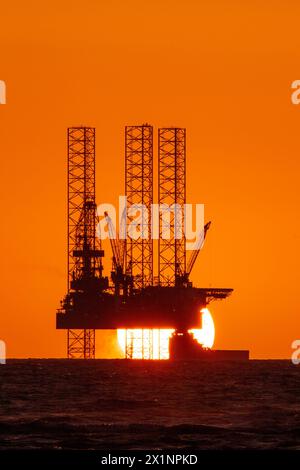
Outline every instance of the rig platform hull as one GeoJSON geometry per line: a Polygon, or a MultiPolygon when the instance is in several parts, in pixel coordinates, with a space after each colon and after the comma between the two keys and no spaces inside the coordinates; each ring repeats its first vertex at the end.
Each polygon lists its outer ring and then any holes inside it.
{"type": "Polygon", "coordinates": [[[192,335],[188,333],[177,333],[170,338],[169,343],[170,360],[198,360],[215,362],[216,361],[230,361],[243,362],[249,360],[249,350],[220,350],[206,349],[194,339],[192,335]]]}

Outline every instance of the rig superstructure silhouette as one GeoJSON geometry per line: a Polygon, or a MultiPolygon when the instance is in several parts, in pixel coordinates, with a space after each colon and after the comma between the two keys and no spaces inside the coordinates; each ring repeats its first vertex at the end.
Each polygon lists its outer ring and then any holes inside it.
{"type": "MultiPolygon", "coordinates": [[[[95,330],[100,329],[148,329],[175,329],[169,343],[170,359],[206,359],[225,358],[241,360],[248,359],[248,351],[206,351],[189,333],[190,329],[200,327],[200,311],[213,300],[224,299],[231,294],[232,288],[197,288],[192,285],[190,275],[211,222],[205,225],[199,246],[187,256],[185,235],[178,238],[175,233],[184,226],[184,217],[178,219],[173,213],[169,222],[170,236],[167,240],[162,236],[164,220],[159,214],[158,260],[158,274],[154,276],[153,241],[152,237],[134,239],[130,237],[123,239],[116,234],[109,213],[105,214],[113,256],[113,266],[110,278],[103,276],[103,264],[104,254],[100,239],[96,234],[98,219],[95,192],[95,128],[85,127],[68,128],[68,291],[57,312],[56,328],[67,330],[67,353],[69,358],[95,358],[95,330]]],[[[144,231],[151,232],[151,206],[153,202],[153,127],[148,124],[125,127],[125,192],[128,207],[133,205],[147,208],[147,217],[143,216],[139,223],[144,231]]],[[[186,129],[174,128],[158,128],[158,205],[179,205],[183,207],[186,202],[186,129]]],[[[142,338],[142,345],[147,340],[147,358],[151,358],[151,333],[142,338]]],[[[126,338],[125,358],[132,359],[132,346],[126,338]]],[[[124,220],[124,229],[132,222],[132,217],[126,212],[124,220]]]]}

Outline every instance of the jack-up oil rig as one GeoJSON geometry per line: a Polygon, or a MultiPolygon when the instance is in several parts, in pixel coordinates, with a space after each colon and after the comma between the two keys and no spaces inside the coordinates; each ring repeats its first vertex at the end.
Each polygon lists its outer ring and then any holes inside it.
{"type": "MultiPolygon", "coordinates": [[[[103,264],[104,252],[101,246],[101,239],[96,235],[99,219],[97,213],[95,190],[95,128],[87,127],[68,128],[68,291],[57,312],[56,328],[67,330],[67,353],[69,358],[95,359],[95,330],[100,329],[140,329],[142,349],[148,352],[142,358],[152,359],[152,331],[170,329],[174,330],[169,342],[170,359],[197,359],[214,360],[218,359],[245,360],[249,358],[249,351],[228,351],[206,350],[195,340],[189,330],[199,328],[201,310],[213,300],[227,298],[233,289],[223,288],[193,288],[190,276],[210,224],[205,225],[200,242],[187,261],[186,242],[183,229],[184,219],[171,214],[169,221],[169,237],[163,237],[164,219],[159,212],[158,261],[158,275],[154,277],[153,240],[152,236],[135,238],[127,236],[127,228],[133,221],[128,211],[124,215],[124,239],[115,233],[110,214],[105,213],[113,256],[113,267],[110,278],[103,276],[103,264]],[[176,236],[179,229],[181,237],[176,236]]],[[[152,228],[151,211],[153,200],[153,127],[147,124],[125,127],[125,192],[128,207],[145,207],[148,215],[140,218],[139,223],[142,232],[150,234],[152,228]]],[[[173,127],[158,129],[158,201],[159,207],[165,204],[183,207],[186,203],[186,129],[173,127]]],[[[126,337],[125,358],[132,359],[132,345],[130,337],[126,337]]]]}

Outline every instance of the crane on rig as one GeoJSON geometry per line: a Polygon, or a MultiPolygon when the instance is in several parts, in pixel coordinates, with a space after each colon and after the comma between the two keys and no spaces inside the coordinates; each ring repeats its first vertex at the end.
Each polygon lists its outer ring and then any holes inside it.
{"type": "MultiPolygon", "coordinates": [[[[120,294],[120,288],[128,286],[130,279],[129,273],[126,273],[125,260],[125,248],[126,240],[121,240],[107,211],[105,211],[104,214],[108,229],[112,254],[112,268],[111,277],[114,284],[115,292],[116,296],[120,294]]],[[[188,261],[186,271],[184,275],[185,282],[188,283],[190,275],[202,248],[208,231],[211,225],[211,220],[205,224],[198,241],[196,247],[192,252],[188,261]]]]}
{"type": "MultiPolygon", "coordinates": [[[[128,288],[131,284],[131,278],[129,274],[126,270],[125,262],[126,244],[126,239],[119,239],[119,234],[115,228],[113,223],[107,211],[105,211],[104,214],[107,224],[111,247],[112,253],[112,265],[111,278],[113,282],[114,286],[114,292],[116,296],[119,296],[122,288],[124,296],[128,294],[128,288]]],[[[124,224],[124,219],[123,217],[121,223],[124,224]]],[[[121,224],[121,231],[123,228],[121,224]]]]}
{"type": "Polygon", "coordinates": [[[200,237],[196,247],[192,252],[187,264],[186,275],[188,279],[197,259],[200,251],[202,249],[206,236],[207,232],[210,227],[212,221],[208,221],[210,222],[206,223],[200,237]]]}

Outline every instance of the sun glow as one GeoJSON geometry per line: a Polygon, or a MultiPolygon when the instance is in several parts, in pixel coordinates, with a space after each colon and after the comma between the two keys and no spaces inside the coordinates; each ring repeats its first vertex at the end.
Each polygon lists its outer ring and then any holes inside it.
{"type": "Polygon", "coordinates": [[[215,331],[214,322],[211,314],[207,308],[203,308],[201,311],[202,315],[202,329],[196,329],[190,330],[196,340],[205,348],[212,348],[212,347],[214,343],[215,335],[215,331]]]}
{"type": "MultiPolygon", "coordinates": [[[[175,330],[169,329],[118,329],[117,332],[118,342],[121,349],[127,358],[136,359],[169,359],[169,338],[175,330]]],[[[201,311],[202,317],[202,328],[190,330],[196,340],[206,348],[211,348],[214,342],[215,332],[214,324],[212,316],[207,308],[203,308],[201,311]]]]}

